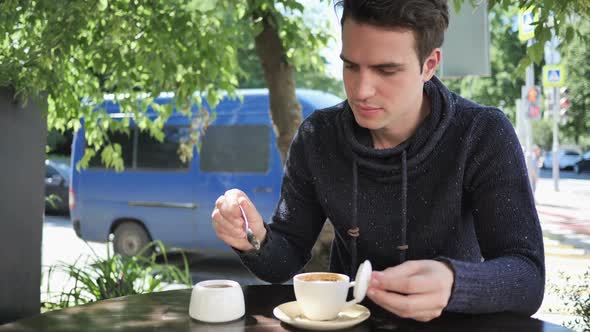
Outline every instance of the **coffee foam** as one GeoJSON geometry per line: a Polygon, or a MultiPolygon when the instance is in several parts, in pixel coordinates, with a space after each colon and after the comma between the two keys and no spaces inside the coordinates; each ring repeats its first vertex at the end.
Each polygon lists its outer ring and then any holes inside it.
{"type": "Polygon", "coordinates": [[[308,274],[299,276],[298,279],[302,281],[308,282],[323,281],[332,282],[341,281],[345,279],[341,276],[337,274],[329,273],[314,273],[312,274],[308,274]]]}

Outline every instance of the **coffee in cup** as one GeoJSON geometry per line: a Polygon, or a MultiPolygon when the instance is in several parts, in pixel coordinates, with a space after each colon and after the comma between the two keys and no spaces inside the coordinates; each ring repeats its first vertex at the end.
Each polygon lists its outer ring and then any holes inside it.
{"type": "Polygon", "coordinates": [[[320,281],[333,282],[345,280],[344,276],[339,274],[333,273],[324,273],[318,272],[320,273],[309,273],[300,275],[299,278],[300,280],[308,282],[313,281],[320,281]]]}

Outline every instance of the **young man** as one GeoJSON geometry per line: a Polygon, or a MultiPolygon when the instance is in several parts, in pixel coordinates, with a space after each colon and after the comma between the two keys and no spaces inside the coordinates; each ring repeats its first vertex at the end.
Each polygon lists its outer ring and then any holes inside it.
{"type": "Polygon", "coordinates": [[[325,219],[329,218],[334,225],[336,235],[332,248],[330,270],[353,275],[360,262],[369,259],[374,269],[368,296],[375,304],[398,316],[427,321],[439,316],[443,310],[468,313],[508,311],[530,315],[540,307],[544,290],[544,259],[542,235],[531,192],[521,148],[510,122],[499,109],[480,106],[451,92],[433,75],[441,59],[441,47],[448,22],[447,0],[345,0],[338,3],[343,7],[342,40],[343,77],[348,99],[339,105],[316,112],[303,122],[292,143],[286,164],[280,201],[270,224],[266,224],[244,193],[236,189],[228,191],[218,199],[212,215],[213,225],[219,237],[238,251],[245,265],[259,277],[270,282],[280,282],[289,279],[303,267],[325,219]],[[255,235],[264,242],[258,252],[247,242],[239,206],[243,207],[255,235]]]}

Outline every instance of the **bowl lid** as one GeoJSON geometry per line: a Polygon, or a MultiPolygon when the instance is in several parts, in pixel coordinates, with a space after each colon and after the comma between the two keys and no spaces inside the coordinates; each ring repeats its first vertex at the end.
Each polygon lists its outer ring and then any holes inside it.
{"type": "Polygon", "coordinates": [[[369,260],[365,260],[359,267],[355,279],[355,284],[353,294],[356,301],[359,302],[363,300],[366,294],[371,278],[372,270],[372,266],[369,260]]]}

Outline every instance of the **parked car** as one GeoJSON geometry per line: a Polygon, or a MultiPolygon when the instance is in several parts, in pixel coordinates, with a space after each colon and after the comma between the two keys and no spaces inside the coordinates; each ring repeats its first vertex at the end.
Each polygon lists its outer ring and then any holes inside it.
{"type": "Polygon", "coordinates": [[[45,160],[45,211],[49,213],[65,214],[69,213],[68,201],[70,181],[70,166],[66,164],[50,160],[45,160]]]}
{"type": "MultiPolygon", "coordinates": [[[[130,135],[118,133],[111,135],[110,140],[121,144],[125,171],[119,172],[105,168],[99,157],[91,159],[88,168],[79,171],[74,167],[82,158],[86,146],[83,129],[74,134],[72,156],[73,173],[70,200],[71,219],[76,233],[80,238],[91,241],[105,242],[114,233],[113,243],[115,251],[127,256],[134,255],[151,240],[161,240],[165,246],[190,250],[229,251],[228,246],[218,239],[211,226],[211,214],[216,199],[227,190],[234,187],[242,189],[256,204],[257,208],[265,220],[269,220],[279,198],[282,174],[282,164],[270,116],[268,91],[264,89],[240,90],[243,100],[224,98],[215,109],[216,117],[202,137],[200,150],[195,148],[193,159],[187,163],[180,162],[177,152],[179,143],[189,135],[191,119],[175,111],[163,128],[165,139],[161,144],[147,133],[140,132],[132,122],[130,135]]],[[[297,89],[297,97],[302,106],[302,114],[305,118],[315,110],[327,107],[341,102],[341,98],[318,91],[297,89]]],[[[104,106],[113,118],[121,118],[118,105],[108,100],[104,106]]],[[[171,97],[160,97],[154,101],[163,104],[172,102],[171,97]]],[[[148,115],[155,115],[148,110],[148,115]]]]}
{"type": "Polygon", "coordinates": [[[590,172],[590,151],[589,151],[585,153],[584,153],[580,160],[574,165],[574,171],[579,174],[583,172],[590,172]]]}
{"type": "MultiPolygon", "coordinates": [[[[581,159],[580,153],[574,150],[559,150],[559,158],[558,160],[560,169],[573,169],[575,164],[581,159]]],[[[553,153],[554,152],[550,151],[545,152],[543,161],[542,168],[553,168],[553,153]]]]}

